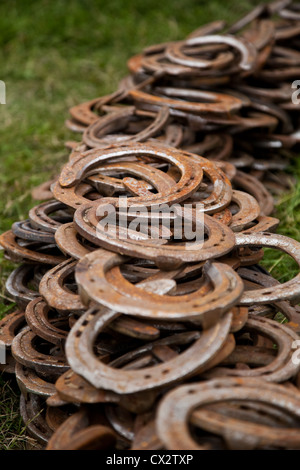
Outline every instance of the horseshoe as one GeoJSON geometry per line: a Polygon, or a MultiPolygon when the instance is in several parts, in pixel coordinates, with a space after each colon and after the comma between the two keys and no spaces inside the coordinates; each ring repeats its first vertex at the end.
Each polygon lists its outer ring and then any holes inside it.
{"type": "Polygon", "coordinates": [[[232,215],[229,209],[227,208],[219,212],[215,213],[212,217],[223,224],[230,226],[230,225],[232,221],[232,215]]]}
{"type": "Polygon", "coordinates": [[[291,134],[294,129],[290,115],[283,109],[277,105],[273,103],[267,103],[257,98],[252,98],[251,103],[252,108],[261,112],[269,115],[277,120],[277,126],[280,126],[281,132],[285,134],[286,133],[291,134]]]}
{"type": "MultiPolygon", "coordinates": [[[[200,155],[204,157],[214,161],[217,166],[221,166],[221,168],[225,173],[230,180],[231,180],[234,175],[230,176],[234,170],[232,165],[229,175],[225,167],[220,165],[222,161],[230,157],[232,153],[233,149],[233,138],[228,134],[207,134],[200,143],[197,141],[189,145],[183,147],[183,149],[189,152],[200,155]]],[[[227,162],[224,162],[226,166],[227,162]]]]}
{"type": "MultiPolygon", "coordinates": [[[[35,228],[40,229],[46,232],[55,233],[56,229],[61,225],[61,221],[54,218],[56,217],[49,217],[49,214],[53,213],[62,209],[66,209],[66,206],[60,202],[55,200],[51,200],[34,207],[29,212],[29,218],[31,225],[35,228]]],[[[66,218],[64,217],[64,222],[70,222],[71,216],[67,216],[66,218]],[[70,219],[66,221],[65,219],[70,219]]]]}
{"type": "Polygon", "coordinates": [[[18,385],[23,395],[32,394],[38,395],[42,397],[47,398],[55,394],[56,392],[55,385],[39,377],[35,371],[26,367],[20,363],[16,362],[15,370],[15,374],[18,385]]]}
{"type": "MultiPolygon", "coordinates": [[[[276,57],[273,58],[273,64],[275,64],[280,67],[285,66],[297,66],[299,63],[299,52],[294,49],[290,49],[286,47],[275,46],[273,49],[273,53],[276,57]]],[[[281,101],[285,101],[289,100],[290,96],[290,90],[288,85],[286,84],[280,86],[286,86],[286,95],[284,100],[281,101]]]]}
{"type": "Polygon", "coordinates": [[[285,83],[283,84],[280,83],[268,84],[269,88],[260,87],[255,84],[251,84],[251,86],[243,83],[238,85],[238,89],[242,92],[248,95],[258,98],[266,99],[273,102],[284,102],[290,99],[291,93],[290,86],[285,83]]]}
{"type": "MultiPolygon", "coordinates": [[[[197,58],[193,60],[185,55],[183,52],[183,48],[191,48],[209,44],[224,44],[238,51],[241,58],[237,66],[237,70],[246,71],[251,71],[255,63],[257,55],[256,49],[252,44],[241,37],[238,40],[236,37],[228,35],[209,35],[205,36],[191,38],[179,44],[179,47],[173,46],[166,47],[166,55],[170,61],[180,64],[187,65],[191,67],[198,67],[209,66],[210,62],[203,62],[198,60],[197,58]]],[[[225,73],[228,73],[227,69],[225,73]]],[[[213,66],[215,68],[214,63],[213,66]]]]}
{"type": "Polygon", "coordinates": [[[227,161],[223,161],[215,160],[213,158],[213,162],[217,167],[217,168],[221,169],[225,174],[229,180],[230,181],[233,179],[236,174],[236,168],[234,165],[227,161]]]}
{"type": "Polygon", "coordinates": [[[296,4],[294,5],[290,5],[289,8],[285,8],[281,10],[280,9],[279,16],[281,17],[288,20],[299,21],[300,19],[300,11],[297,5],[296,4]]]}
{"type": "MultiPolygon", "coordinates": [[[[222,210],[226,208],[230,203],[233,195],[232,190],[231,184],[225,173],[213,162],[213,163],[197,155],[195,155],[192,157],[195,162],[200,164],[204,174],[206,176],[210,179],[213,185],[213,189],[211,195],[206,198],[202,198],[198,201],[197,192],[193,194],[193,196],[185,201],[187,203],[196,199],[196,202],[199,202],[203,205],[202,211],[208,214],[213,214],[222,210]]],[[[195,203],[193,206],[195,207],[195,203]]]]}
{"type": "Polygon", "coordinates": [[[242,18],[240,19],[236,22],[228,29],[228,33],[231,34],[235,34],[254,21],[261,17],[265,12],[267,6],[265,5],[259,5],[256,7],[248,13],[242,18]]]}
{"type": "MultiPolygon", "coordinates": [[[[224,407],[221,408],[221,412],[218,412],[220,408],[214,411],[214,404],[207,409],[201,410],[194,412],[191,420],[193,424],[207,431],[215,432],[224,436],[227,442],[227,449],[254,449],[257,447],[262,450],[268,448],[268,444],[277,448],[285,447],[280,441],[278,433],[272,433],[272,438],[264,439],[262,433],[268,433],[268,429],[278,429],[278,417],[273,415],[277,412],[266,404],[260,404],[259,410],[254,409],[249,403],[241,409],[234,409],[234,416],[230,417],[224,416],[224,407]],[[247,441],[243,443],[237,438],[231,436],[229,430],[227,437],[224,428],[224,420],[228,421],[229,429],[237,432],[238,428],[245,426],[245,432],[242,433],[245,440],[245,434],[249,434],[247,441]],[[256,430],[258,433],[258,437],[255,437],[256,430]],[[256,419],[257,423],[252,421],[256,419]]],[[[294,440],[297,440],[297,420],[294,419],[294,426],[282,426],[285,431],[283,438],[291,431],[295,431],[294,440]]],[[[285,442],[293,439],[286,438],[285,442]]],[[[231,410],[227,408],[227,413],[231,410]]],[[[298,448],[298,442],[295,447],[298,448]]],[[[284,414],[282,410],[281,416],[284,414]]]]}
{"type": "Polygon", "coordinates": [[[61,328],[66,326],[67,322],[66,318],[56,318],[55,321],[49,319],[50,308],[48,304],[40,297],[39,297],[28,304],[25,313],[26,320],[28,325],[35,334],[49,342],[58,346],[63,346],[65,342],[67,335],[67,331],[61,328]]]}
{"type": "Polygon", "coordinates": [[[99,102],[103,101],[109,97],[107,96],[113,97],[114,94],[106,96],[108,97],[97,98],[80,104],[72,107],[69,110],[72,119],[75,123],[85,127],[90,125],[99,119],[99,116],[94,110],[99,103],[99,102]]]}
{"type": "MultiPolygon", "coordinates": [[[[58,377],[62,373],[69,369],[69,367],[65,360],[65,358],[60,352],[60,355],[54,355],[42,353],[36,348],[42,341],[44,346],[46,343],[34,334],[29,327],[24,327],[13,339],[11,347],[12,355],[16,361],[28,368],[34,369],[39,376],[48,378],[53,377],[58,377]]],[[[52,344],[47,343],[48,349],[54,348],[52,344]]]]}
{"type": "MultiPolygon", "coordinates": [[[[76,209],[82,204],[86,204],[88,201],[97,199],[101,198],[101,194],[97,194],[96,197],[92,197],[94,189],[92,185],[84,183],[80,183],[73,187],[69,188],[65,188],[61,187],[57,181],[52,187],[53,196],[59,201],[64,204],[71,208],[76,209]]],[[[61,223],[57,225],[54,234],[61,225],[61,223]]]]}
{"type": "Polygon", "coordinates": [[[6,291],[11,298],[16,302],[20,309],[25,309],[28,303],[39,295],[39,293],[28,286],[32,281],[34,274],[34,265],[29,265],[23,264],[12,271],[7,280],[5,286],[6,291]]]}
{"type": "MultiPolygon", "coordinates": [[[[249,377],[258,377],[269,382],[283,382],[295,376],[298,372],[300,368],[300,364],[294,364],[291,358],[293,351],[292,344],[297,340],[298,335],[288,327],[270,319],[266,318],[250,315],[244,327],[244,330],[257,333],[271,339],[273,343],[275,342],[278,347],[278,353],[270,363],[266,365],[252,369],[243,370],[226,368],[221,365],[213,370],[207,371],[207,377],[212,378],[224,376],[249,377]]],[[[227,363],[231,364],[229,355],[226,360],[227,363]]],[[[251,356],[249,360],[251,363],[251,356]]]]}
{"type": "Polygon", "coordinates": [[[232,194],[232,202],[238,205],[239,209],[237,213],[232,215],[232,219],[230,225],[231,230],[235,232],[240,232],[245,229],[248,225],[260,216],[260,207],[258,203],[255,198],[247,193],[235,190],[234,190],[232,194]]]}
{"type": "MultiPolygon", "coordinates": [[[[286,301],[277,301],[272,304],[288,318],[289,322],[284,326],[288,326],[297,332],[300,327],[300,308],[297,306],[292,306],[290,302],[286,301]]],[[[278,281],[271,276],[263,273],[255,271],[252,269],[239,268],[238,273],[242,278],[255,283],[264,287],[271,287],[280,285],[279,281],[278,281]]]]}
{"type": "Polygon", "coordinates": [[[155,327],[150,324],[146,324],[142,322],[137,320],[133,317],[124,317],[124,316],[117,319],[112,323],[111,328],[115,331],[122,334],[127,336],[145,341],[152,341],[156,339],[160,336],[160,332],[158,328],[155,327]]]}
{"type": "Polygon", "coordinates": [[[55,179],[50,180],[43,183],[36,187],[31,191],[31,195],[33,199],[41,201],[44,201],[53,199],[53,197],[52,193],[50,189],[52,184],[56,181],[56,177],[55,179]]]}
{"type": "Polygon", "coordinates": [[[271,16],[272,15],[278,13],[283,9],[290,5],[292,2],[292,0],[275,0],[270,3],[271,4],[266,5],[267,10],[271,16]]]}
{"type": "Polygon", "coordinates": [[[264,253],[263,249],[252,249],[248,247],[244,247],[237,249],[237,256],[239,260],[240,264],[240,266],[250,266],[257,265],[263,259],[264,255],[264,253]]]}
{"type": "MultiPolygon", "coordinates": [[[[261,19],[254,23],[253,26],[244,32],[243,36],[247,41],[251,42],[260,53],[267,50],[267,52],[262,63],[260,63],[259,68],[266,64],[265,63],[267,59],[271,54],[274,44],[275,26],[273,21],[269,19],[261,19]]],[[[258,63],[260,54],[258,54],[258,63]]],[[[257,70],[257,67],[254,69],[257,70]]]]}
{"type": "MultiPolygon", "coordinates": [[[[0,244],[4,249],[8,257],[13,261],[19,263],[27,263],[34,262],[32,263],[55,265],[60,263],[66,259],[62,256],[58,256],[42,252],[49,249],[49,245],[38,244],[38,246],[34,245],[35,251],[20,245],[19,240],[10,229],[9,231],[5,232],[0,235],[0,244]]],[[[53,245],[50,245],[50,248],[53,249],[53,245]]]]}
{"type": "Polygon", "coordinates": [[[74,271],[77,262],[71,259],[67,259],[46,273],[41,280],[39,287],[39,293],[46,301],[49,306],[61,312],[71,311],[80,312],[85,309],[78,295],[72,292],[66,285],[66,280],[74,271]]]}
{"type": "MultiPolygon", "coordinates": [[[[267,404],[252,402],[249,401],[247,405],[241,405],[237,402],[232,401],[231,403],[217,403],[206,406],[203,410],[205,416],[208,416],[207,412],[217,413],[225,417],[251,422],[254,424],[263,425],[274,427],[298,427],[298,421],[295,417],[284,415],[284,411],[267,404]]],[[[201,419],[200,415],[202,414],[200,410],[195,412],[192,417],[192,423],[196,426],[200,424],[201,419]]]]}
{"type": "MultiPolygon", "coordinates": [[[[129,59],[127,63],[130,72],[136,75],[139,74],[151,73],[152,76],[157,75],[164,76],[164,75],[172,77],[186,78],[188,79],[196,77],[197,78],[203,70],[198,70],[187,66],[174,63],[169,61],[165,54],[165,50],[149,52],[142,54],[138,54],[129,59]]],[[[136,87],[132,87],[131,90],[127,88],[129,92],[137,90],[139,89],[136,87]]],[[[206,74],[210,76],[212,72],[205,70],[206,74]]]]}
{"type": "Polygon", "coordinates": [[[75,229],[73,222],[62,225],[58,228],[55,234],[55,240],[60,250],[67,256],[73,258],[77,260],[82,258],[82,257],[98,248],[97,246],[92,247],[92,245],[85,240],[80,237],[78,233],[75,229]]]}
{"type": "MultiPolygon", "coordinates": [[[[173,63],[179,64],[188,67],[192,69],[201,69],[199,70],[208,69],[214,69],[214,71],[219,69],[223,69],[230,65],[234,62],[235,57],[233,53],[229,51],[217,53],[220,51],[216,50],[216,56],[209,59],[201,58],[201,48],[192,46],[186,43],[194,38],[190,38],[184,41],[177,41],[172,43],[166,48],[164,53],[166,57],[171,63],[171,68],[173,63]]],[[[205,57],[206,48],[204,47],[204,55],[205,57]]]]}
{"type": "Polygon", "coordinates": [[[74,403],[90,404],[103,403],[113,403],[118,404],[128,411],[135,413],[143,413],[151,407],[157,396],[157,393],[150,390],[144,392],[128,395],[124,394],[120,395],[110,391],[96,388],[83,378],[70,369],[70,370],[60,376],[56,381],[55,386],[59,397],[67,402],[74,403]]]}
{"type": "Polygon", "coordinates": [[[66,352],[71,368],[82,376],[97,388],[102,388],[119,393],[133,393],[169,385],[180,378],[186,377],[214,356],[225,341],[229,331],[231,320],[231,314],[227,314],[219,323],[202,333],[193,345],[184,352],[166,363],[134,371],[112,368],[98,360],[87,345],[93,343],[96,337],[118,314],[110,310],[98,313],[96,309],[90,309],[76,322],[69,335],[66,344],[66,352]]]}
{"type": "Polygon", "coordinates": [[[168,191],[163,193],[153,194],[151,198],[129,198],[128,204],[132,205],[138,202],[142,201],[144,205],[148,207],[154,204],[165,203],[169,204],[179,202],[185,199],[193,193],[197,189],[201,182],[202,176],[202,172],[201,168],[187,158],[189,154],[180,151],[176,149],[167,149],[163,147],[138,144],[135,145],[114,147],[110,149],[102,150],[92,150],[87,152],[78,160],[73,160],[64,167],[61,173],[59,181],[62,187],[69,187],[82,180],[89,171],[110,159],[116,157],[122,158],[134,155],[139,156],[142,158],[148,156],[156,158],[178,166],[181,176],[180,180],[168,191]]]}
{"type": "Polygon", "coordinates": [[[205,91],[194,89],[183,89],[177,88],[165,87],[157,90],[157,95],[155,94],[156,90],[154,89],[152,93],[148,93],[138,90],[133,90],[129,92],[129,96],[138,104],[143,103],[160,107],[167,107],[171,108],[171,115],[174,115],[173,110],[196,114],[200,115],[204,113],[213,113],[218,115],[227,114],[237,111],[242,107],[242,102],[240,99],[228,94],[205,91]],[[192,97],[195,101],[189,101],[192,97]]]}
{"type": "MultiPolygon", "coordinates": [[[[225,367],[227,366],[231,366],[235,367],[235,370],[246,371],[250,371],[250,366],[259,368],[260,369],[272,363],[276,357],[276,350],[269,347],[272,341],[271,339],[270,344],[264,346],[250,345],[236,345],[232,353],[227,356],[221,365],[225,367]]],[[[259,338],[263,338],[262,341],[269,340],[259,335],[259,338]]],[[[212,371],[208,371],[205,375],[206,378],[212,371]]],[[[226,377],[226,373],[222,375],[226,377]]]]}
{"type": "Polygon", "coordinates": [[[259,216],[256,220],[249,224],[250,226],[243,230],[242,229],[242,233],[247,233],[266,232],[275,232],[275,231],[278,226],[280,222],[277,218],[263,216],[259,216]]]}
{"type": "MultiPolygon", "coordinates": [[[[94,99],[80,104],[72,107],[68,110],[71,116],[71,120],[68,120],[66,123],[69,128],[75,126],[74,130],[78,132],[82,132],[85,127],[89,126],[99,119],[99,113],[104,107],[109,110],[109,112],[117,111],[118,109],[117,103],[122,101],[123,99],[127,97],[128,90],[121,86],[118,90],[108,95],[100,97],[94,99]]],[[[153,83],[156,79],[156,77],[152,77],[147,80],[136,86],[136,88],[141,88],[149,84],[153,83]]]]}
{"type": "Polygon", "coordinates": [[[300,33],[300,27],[297,23],[293,25],[293,23],[291,26],[290,22],[286,22],[281,24],[281,27],[276,28],[275,33],[275,38],[276,42],[280,41],[281,40],[287,40],[295,37],[299,35],[300,33]]]}
{"type": "MultiPolygon", "coordinates": [[[[155,427],[155,421],[153,417],[150,421],[146,421],[146,423],[142,423],[142,425],[138,427],[137,431],[135,433],[133,441],[130,450],[163,450],[163,445],[158,439],[155,427]]],[[[137,416],[136,422],[137,424],[140,417],[141,416],[137,416]]]]}
{"type": "Polygon", "coordinates": [[[169,110],[167,107],[161,108],[157,114],[153,116],[154,118],[153,122],[144,129],[134,135],[128,135],[125,133],[116,135],[111,133],[116,127],[116,129],[120,128],[120,122],[122,127],[133,117],[139,116],[138,110],[134,107],[128,107],[119,111],[110,113],[105,116],[100,118],[84,130],[82,141],[90,148],[100,147],[109,145],[113,143],[126,142],[143,142],[159,134],[164,129],[165,129],[170,116],[169,110]]]}
{"type": "Polygon", "coordinates": [[[55,398],[53,396],[46,399],[46,405],[47,405],[45,418],[47,424],[54,433],[63,423],[69,417],[71,413],[77,412],[76,406],[70,406],[65,407],[66,403],[59,404],[54,402],[55,398]],[[52,402],[51,406],[48,402],[52,402]]]}
{"type": "Polygon", "coordinates": [[[110,425],[114,431],[128,441],[132,441],[134,437],[134,418],[133,414],[122,408],[117,405],[107,404],[109,405],[105,405],[105,415],[110,425]]]}
{"type": "MultiPolygon", "coordinates": [[[[268,81],[283,81],[296,80],[299,75],[300,71],[300,67],[281,67],[271,70],[265,69],[260,71],[258,75],[258,78],[268,81]]],[[[300,33],[300,27],[298,27],[297,31],[298,31],[297,35],[298,34],[300,33]]]]}
{"type": "MultiPolygon", "coordinates": [[[[204,326],[211,325],[227,311],[236,304],[241,295],[243,288],[242,281],[229,266],[219,263],[205,263],[204,274],[212,283],[213,289],[202,298],[201,293],[201,288],[189,295],[180,297],[173,297],[147,293],[141,284],[137,287],[125,280],[118,270],[114,269],[114,276],[118,275],[113,284],[107,280],[107,273],[115,266],[122,264],[125,260],[120,256],[104,250],[98,250],[79,261],[76,269],[75,278],[79,286],[81,298],[85,301],[87,298],[116,311],[141,317],[151,318],[163,320],[175,320],[179,321],[196,320],[204,326]]],[[[163,285],[162,278],[157,283],[163,285]]]]}
{"type": "MultiPolygon", "coordinates": [[[[293,279],[282,284],[269,288],[256,289],[251,291],[245,292],[240,300],[240,305],[251,305],[254,303],[271,303],[275,301],[286,300],[292,300],[295,302],[300,299],[300,283],[299,285],[300,274],[297,274],[293,279]]],[[[236,247],[245,246],[264,246],[276,248],[290,255],[300,266],[300,246],[298,242],[285,236],[266,232],[255,233],[246,233],[236,234],[236,247]]]]}
{"type": "Polygon", "coordinates": [[[116,438],[115,432],[107,426],[104,425],[104,419],[100,416],[98,423],[97,420],[97,415],[93,417],[91,412],[84,408],[74,413],[65,420],[53,434],[49,440],[47,445],[46,450],[106,450],[115,448],[116,438]],[[92,424],[95,419],[96,423],[92,424]]]}
{"type": "Polygon", "coordinates": [[[232,183],[241,189],[255,197],[261,209],[261,215],[269,216],[273,212],[274,208],[274,202],[273,198],[269,192],[265,188],[263,184],[256,178],[239,170],[238,169],[235,176],[233,179],[232,183]]]}
{"type": "Polygon", "coordinates": [[[4,343],[5,347],[10,350],[12,342],[14,337],[26,323],[25,319],[24,312],[19,310],[17,310],[9,314],[6,314],[0,321],[0,339],[2,343],[4,343]]]}
{"type": "Polygon", "coordinates": [[[65,125],[67,129],[71,130],[73,132],[79,133],[83,133],[86,128],[86,125],[80,123],[73,119],[66,119],[65,121],[65,125]]]}
{"type": "MultiPolygon", "coordinates": [[[[81,206],[75,213],[74,218],[74,225],[79,234],[94,244],[101,246],[109,250],[114,251],[131,256],[154,261],[158,267],[164,267],[164,269],[173,269],[180,266],[183,262],[195,262],[209,259],[213,257],[219,257],[228,253],[234,247],[233,238],[233,233],[231,229],[205,214],[203,216],[203,223],[199,228],[209,235],[207,240],[196,240],[191,242],[188,247],[185,245],[177,245],[162,238],[151,238],[147,235],[139,234],[141,233],[126,230],[125,234],[120,236],[115,229],[110,235],[101,224],[97,213],[105,213],[106,205],[97,202],[96,204],[90,204],[81,206]],[[128,238],[130,234],[132,238],[128,238]]],[[[195,214],[193,211],[184,210],[184,219],[186,224],[188,220],[193,225],[193,219],[196,223],[195,214]]],[[[181,213],[180,207],[176,205],[176,210],[175,217],[177,218],[181,213]]],[[[169,233],[166,237],[170,238],[169,233]]]]}
{"type": "Polygon", "coordinates": [[[233,307],[232,312],[233,316],[231,328],[231,333],[235,333],[241,330],[247,322],[248,318],[249,309],[246,307],[236,306],[238,307],[233,307]]]}
{"type": "Polygon", "coordinates": [[[26,221],[21,221],[13,223],[12,230],[16,237],[21,238],[27,240],[34,241],[42,243],[54,243],[54,238],[53,234],[45,231],[34,229],[31,225],[29,220],[24,220],[26,221]]]}
{"type": "Polygon", "coordinates": [[[58,182],[52,188],[54,196],[60,201],[77,210],[79,205],[88,203],[93,199],[99,199],[103,196],[113,196],[115,192],[120,193],[125,193],[129,190],[135,194],[141,196],[151,195],[149,190],[153,189],[153,185],[159,191],[167,190],[176,183],[165,173],[152,167],[151,168],[141,163],[126,162],[122,163],[114,163],[102,165],[101,170],[98,174],[87,175],[86,179],[89,184],[81,183],[69,188],[62,188],[58,182]],[[130,173],[142,179],[141,181],[126,177],[122,179],[111,177],[104,173],[117,173],[119,172],[130,173]],[[92,197],[92,188],[97,189],[96,197],[92,197]],[[153,183],[147,184],[146,181],[150,181],[153,183]]]}
{"type": "Polygon", "coordinates": [[[83,403],[87,403],[91,404],[108,402],[113,403],[119,403],[119,396],[115,393],[96,388],[83,378],[70,369],[59,377],[55,383],[55,388],[58,394],[61,399],[67,402],[83,403]]]}
{"type": "MultiPolygon", "coordinates": [[[[255,378],[221,378],[201,383],[184,385],[176,388],[167,394],[161,401],[158,408],[156,426],[158,436],[166,449],[197,450],[209,449],[209,447],[199,446],[192,437],[188,429],[188,420],[190,413],[198,407],[223,401],[236,400],[247,403],[251,400],[268,405],[271,403],[275,406],[299,418],[299,397],[282,385],[269,383],[255,378]]],[[[210,426],[204,418],[200,427],[223,436],[230,448],[244,448],[253,449],[260,445],[284,446],[290,448],[300,448],[300,431],[296,428],[273,428],[251,423],[245,421],[241,422],[233,419],[219,420],[213,415],[214,420],[210,426]]]]}
{"type": "Polygon", "coordinates": [[[45,447],[49,439],[52,434],[52,430],[50,428],[47,424],[45,418],[45,413],[40,411],[44,408],[44,400],[41,396],[33,394],[28,393],[26,397],[21,393],[20,400],[20,414],[29,434],[45,447]]]}

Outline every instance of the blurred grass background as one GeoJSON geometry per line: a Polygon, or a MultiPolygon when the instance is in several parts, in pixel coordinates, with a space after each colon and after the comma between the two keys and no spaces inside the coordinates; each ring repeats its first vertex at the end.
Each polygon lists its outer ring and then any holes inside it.
{"type": "MultiPolygon", "coordinates": [[[[112,0],[108,1],[86,0],[61,1],[57,0],[5,0],[0,3],[0,45],[1,67],[0,79],[6,83],[6,105],[0,105],[1,120],[0,131],[0,232],[10,229],[12,222],[27,218],[29,208],[37,203],[30,198],[32,188],[56,175],[67,158],[68,152],[63,145],[65,141],[79,138],[64,127],[69,107],[115,90],[119,82],[127,73],[126,61],[147,46],[165,41],[181,39],[202,24],[218,19],[223,19],[231,23],[262,2],[246,0],[209,0],[166,0],[159,2],[152,0],[112,0]]],[[[0,386],[2,397],[0,403],[0,449],[24,448],[26,440],[18,411],[18,394],[13,384],[9,384],[1,379],[0,386]]],[[[282,221],[278,231],[299,240],[299,218],[300,188],[299,183],[290,193],[283,196],[277,207],[277,214],[282,221]]],[[[270,250],[267,255],[265,264],[280,281],[285,281],[295,274],[295,265],[290,258],[270,250]]],[[[0,254],[0,316],[12,306],[4,291],[4,282],[12,267],[0,254]]],[[[300,164],[296,162],[291,170],[299,179],[300,164]]]]}

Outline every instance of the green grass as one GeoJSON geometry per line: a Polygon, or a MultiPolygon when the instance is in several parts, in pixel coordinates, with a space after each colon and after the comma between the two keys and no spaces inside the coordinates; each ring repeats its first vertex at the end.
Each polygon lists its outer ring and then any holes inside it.
{"type": "MultiPolygon", "coordinates": [[[[67,158],[68,152],[63,145],[65,141],[80,138],[66,129],[64,123],[68,116],[69,107],[115,90],[119,82],[127,73],[126,61],[133,55],[149,45],[170,40],[181,39],[202,24],[218,19],[224,19],[231,23],[260,2],[247,0],[209,0],[166,0],[162,2],[151,0],[113,0],[107,1],[85,0],[62,1],[58,0],[12,0],[0,3],[0,32],[1,80],[5,81],[7,89],[7,105],[1,105],[0,148],[0,232],[8,230],[14,221],[27,218],[29,208],[37,203],[31,199],[31,189],[38,184],[56,175],[67,158]]],[[[0,385],[2,397],[0,415],[0,449],[24,448],[23,431],[18,412],[17,392],[1,379],[0,385]]],[[[278,230],[299,240],[299,213],[300,189],[299,184],[290,194],[285,196],[277,209],[282,222],[278,230]]],[[[294,271],[290,261],[282,260],[278,264],[278,256],[270,252],[266,255],[267,265],[272,269],[272,273],[282,280],[293,275],[294,271]]],[[[4,282],[12,267],[8,261],[0,258],[0,317],[10,309],[10,299],[6,298],[4,282]]],[[[299,177],[300,171],[299,164],[293,170],[299,177]]]]}
{"type": "Polygon", "coordinates": [[[26,428],[19,413],[18,403],[19,401],[19,394],[15,383],[1,376],[0,377],[1,396],[0,407],[0,450],[24,450],[28,448],[28,446],[32,446],[36,445],[35,440],[26,434],[26,428]]]}
{"type": "MultiPolygon", "coordinates": [[[[297,181],[296,185],[288,192],[282,196],[276,205],[274,215],[281,221],[276,232],[287,236],[300,242],[300,159],[295,159],[292,167],[290,168],[290,172],[296,177],[297,181]]],[[[281,282],[286,282],[298,273],[298,267],[295,261],[289,256],[277,250],[269,249],[265,249],[265,255],[262,263],[261,264],[265,266],[273,276],[281,282]]]]}

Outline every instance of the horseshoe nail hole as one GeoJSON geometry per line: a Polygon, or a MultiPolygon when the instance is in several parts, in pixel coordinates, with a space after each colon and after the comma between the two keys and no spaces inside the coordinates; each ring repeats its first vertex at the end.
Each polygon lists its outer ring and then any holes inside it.
{"type": "Polygon", "coordinates": [[[82,324],[82,326],[86,326],[89,322],[88,320],[84,320],[82,324]]]}
{"type": "Polygon", "coordinates": [[[145,375],[144,378],[146,379],[150,379],[151,377],[151,375],[145,375]]]}
{"type": "Polygon", "coordinates": [[[95,316],[98,312],[98,310],[95,310],[89,313],[91,314],[88,315],[95,316]]]}
{"type": "Polygon", "coordinates": [[[188,394],[191,394],[189,395],[194,394],[195,394],[195,391],[193,390],[188,390],[188,394]]]}
{"type": "Polygon", "coordinates": [[[164,374],[168,374],[169,373],[169,369],[166,369],[161,372],[164,374]]]}
{"type": "Polygon", "coordinates": [[[77,331],[76,333],[76,337],[80,337],[82,333],[81,331],[77,331]]]}
{"type": "MultiPolygon", "coordinates": [[[[240,409],[245,410],[249,410],[249,407],[246,405],[242,405],[241,404],[240,409]]],[[[262,411],[259,411],[260,414],[265,414],[260,412],[262,411]]]]}
{"type": "Polygon", "coordinates": [[[215,247],[219,246],[219,243],[216,243],[212,246],[215,247]]]}

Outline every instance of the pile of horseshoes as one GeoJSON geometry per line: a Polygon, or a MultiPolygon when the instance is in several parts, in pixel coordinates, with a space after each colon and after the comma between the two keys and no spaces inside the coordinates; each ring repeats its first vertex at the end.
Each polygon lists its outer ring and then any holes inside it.
{"type": "Polygon", "coordinates": [[[17,309],[0,320],[0,339],[6,346],[7,360],[0,370],[15,377],[20,389],[20,411],[29,434],[46,450],[114,449],[119,450],[300,449],[300,358],[297,353],[300,342],[300,274],[282,284],[260,265],[267,247],[289,254],[300,265],[300,242],[275,232],[280,221],[273,216],[276,197],[291,188],[292,178],[286,171],[300,147],[300,110],[292,85],[300,76],[300,6],[285,0],[259,6],[231,27],[220,20],[200,27],[183,40],[154,45],[128,60],[128,73],[114,93],[71,107],[66,125],[78,139],[66,143],[70,155],[57,177],[35,188],[32,195],[39,203],[29,211],[28,219],[16,222],[0,239],[6,258],[17,264],[6,283],[7,294],[15,303],[17,309]],[[182,229],[189,224],[194,240],[182,229]]]}

